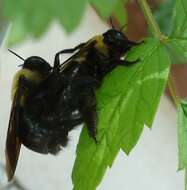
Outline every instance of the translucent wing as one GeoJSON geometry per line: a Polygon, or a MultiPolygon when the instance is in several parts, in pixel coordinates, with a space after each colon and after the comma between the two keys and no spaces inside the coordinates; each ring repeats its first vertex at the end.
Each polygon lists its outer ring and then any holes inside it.
{"type": "Polygon", "coordinates": [[[6,158],[6,169],[8,180],[9,181],[13,178],[14,174],[17,164],[19,156],[21,145],[21,143],[18,134],[18,129],[20,126],[21,109],[20,105],[22,94],[21,90],[22,92],[21,86],[20,84],[21,80],[19,80],[18,88],[15,94],[12,105],[8,129],[6,143],[6,148],[5,152],[6,158]]]}
{"type": "MultiPolygon", "coordinates": [[[[84,53],[88,51],[89,49],[95,45],[96,41],[95,40],[91,40],[87,42],[87,44],[86,42],[84,46],[79,49],[79,51],[78,51],[74,54],[68,59],[60,65],[60,72],[63,72],[64,70],[65,69],[75,61],[76,59],[82,57],[80,56],[84,56],[84,53]]],[[[61,54],[66,53],[67,50],[61,50],[63,51],[59,52],[58,56],[61,54]]]]}

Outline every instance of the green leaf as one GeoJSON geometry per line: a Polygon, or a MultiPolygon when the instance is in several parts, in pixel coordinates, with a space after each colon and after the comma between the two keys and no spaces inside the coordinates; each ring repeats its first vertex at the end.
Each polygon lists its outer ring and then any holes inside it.
{"type": "Polygon", "coordinates": [[[8,26],[7,20],[4,18],[3,13],[3,3],[4,2],[0,1],[0,47],[1,45],[1,44],[4,40],[4,38],[6,34],[8,26]]]}
{"type": "Polygon", "coordinates": [[[187,148],[186,150],[187,144],[187,101],[182,101],[178,108],[178,143],[179,161],[179,167],[178,165],[179,170],[185,170],[185,189],[187,189],[187,148]]]}
{"type": "Polygon", "coordinates": [[[24,0],[12,1],[14,0],[4,0],[3,3],[3,7],[5,8],[1,10],[3,10],[3,15],[4,13],[5,17],[13,19],[15,19],[15,17],[19,14],[23,14],[22,9],[23,11],[24,6],[23,8],[23,4],[24,0]]]}
{"type": "Polygon", "coordinates": [[[25,2],[24,11],[24,23],[25,27],[30,34],[32,36],[36,37],[40,37],[48,28],[52,20],[54,15],[53,8],[53,1],[39,0],[41,1],[35,0],[31,0],[33,1],[27,1],[25,2]]]}
{"type": "Polygon", "coordinates": [[[156,10],[154,13],[155,18],[157,21],[162,32],[166,34],[167,35],[169,35],[171,33],[172,25],[172,16],[174,5],[176,1],[174,0],[167,0],[160,2],[159,8],[158,6],[156,10]]]}
{"type": "Polygon", "coordinates": [[[187,170],[185,170],[185,190],[187,190],[187,170]]]}
{"type": "Polygon", "coordinates": [[[187,168],[187,148],[186,150],[187,144],[187,102],[185,101],[183,101],[180,105],[178,109],[178,141],[179,157],[179,170],[181,170],[187,168]]]}
{"type": "Polygon", "coordinates": [[[56,8],[57,15],[60,21],[66,30],[68,32],[72,32],[78,25],[83,15],[85,8],[86,8],[87,0],[77,0],[79,1],[71,0],[57,0],[58,2],[56,8]]]}
{"type": "Polygon", "coordinates": [[[117,4],[116,5],[114,11],[113,9],[113,14],[116,18],[119,23],[120,26],[124,26],[126,24],[127,20],[127,15],[125,7],[125,3],[127,3],[123,1],[125,0],[118,0],[117,4]]]}
{"type": "Polygon", "coordinates": [[[172,38],[187,38],[187,1],[185,0],[177,0],[175,6],[173,14],[173,29],[171,35],[172,38]]]}
{"type": "Polygon", "coordinates": [[[118,2],[118,0],[90,0],[90,2],[96,9],[100,15],[104,18],[108,18],[110,16],[118,2]]]}
{"type": "Polygon", "coordinates": [[[28,34],[26,28],[24,26],[24,19],[23,14],[22,16],[21,14],[17,16],[13,22],[11,26],[11,27],[8,38],[6,42],[7,45],[10,46],[11,46],[22,41],[22,40],[27,38],[28,36],[28,34]]]}
{"type": "Polygon", "coordinates": [[[98,125],[98,144],[96,145],[93,140],[89,138],[86,128],[82,131],[77,149],[77,155],[72,175],[72,178],[74,186],[74,190],[95,190],[99,184],[107,168],[112,166],[112,164],[120,149],[122,149],[127,153],[129,153],[137,142],[142,131],[144,124],[151,127],[156,110],[161,96],[163,92],[168,75],[170,60],[167,52],[164,46],[154,39],[148,39],[138,47],[133,49],[128,56],[128,60],[134,60],[141,59],[140,62],[132,66],[126,67],[122,66],[117,68],[106,76],[102,86],[97,92],[97,106],[99,122],[98,125]]]}
{"type": "Polygon", "coordinates": [[[168,51],[170,52],[170,57],[172,58],[172,62],[175,64],[181,64],[186,63],[187,59],[187,39],[182,39],[184,38],[178,39],[173,38],[169,39],[168,47],[168,51]]]}
{"type": "Polygon", "coordinates": [[[55,1],[47,0],[39,0],[41,1],[35,0],[31,1],[25,0],[20,0],[16,1],[12,0],[5,0],[4,3],[4,15],[12,21],[12,27],[10,35],[8,42],[9,46],[27,39],[25,38],[30,36],[35,37],[39,37],[47,30],[51,23],[53,19],[58,19],[63,26],[67,32],[72,32],[76,28],[80,21],[84,12],[88,0],[81,0],[77,1],[71,0],[53,0],[55,1]]]}
{"type": "Polygon", "coordinates": [[[170,42],[169,47],[171,51],[171,55],[173,55],[173,51],[174,53],[176,63],[184,63],[187,59],[187,1],[185,0],[177,0],[175,4],[174,10],[173,12],[172,33],[171,33],[169,42],[170,42]]]}

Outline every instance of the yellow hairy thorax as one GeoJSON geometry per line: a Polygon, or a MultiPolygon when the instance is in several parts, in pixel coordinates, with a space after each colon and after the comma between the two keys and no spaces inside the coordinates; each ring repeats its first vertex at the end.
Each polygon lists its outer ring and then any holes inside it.
{"type": "Polygon", "coordinates": [[[91,41],[96,41],[95,48],[96,46],[96,50],[97,49],[102,53],[106,55],[108,54],[108,49],[106,45],[103,41],[104,37],[102,35],[98,35],[94,37],[91,41]]]}
{"type": "Polygon", "coordinates": [[[13,79],[11,94],[11,99],[13,102],[13,99],[18,88],[19,82],[20,77],[23,76],[29,81],[33,81],[32,82],[37,84],[41,82],[43,79],[42,75],[39,72],[30,70],[28,69],[22,69],[16,73],[13,79]]]}

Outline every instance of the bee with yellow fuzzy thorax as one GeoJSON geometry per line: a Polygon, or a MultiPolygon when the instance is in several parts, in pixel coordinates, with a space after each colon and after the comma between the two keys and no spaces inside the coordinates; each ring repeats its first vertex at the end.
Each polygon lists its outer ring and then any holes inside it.
{"type": "Polygon", "coordinates": [[[9,180],[11,180],[14,174],[18,159],[20,150],[21,144],[24,143],[24,131],[23,133],[25,123],[27,123],[24,117],[23,111],[25,108],[25,106],[30,106],[26,102],[27,97],[31,95],[34,91],[36,91],[40,84],[48,77],[51,72],[52,68],[45,60],[40,57],[34,56],[30,57],[25,60],[21,57],[12,51],[8,50],[17,56],[25,62],[21,65],[19,65],[23,68],[20,70],[15,74],[12,86],[12,90],[11,94],[12,104],[10,117],[8,130],[7,134],[6,145],[6,168],[8,179],[9,180]]]}
{"type": "Polygon", "coordinates": [[[19,56],[24,62],[24,64],[20,65],[18,65],[22,67],[22,69],[18,71],[15,75],[13,79],[11,95],[11,100],[13,101],[15,95],[19,87],[20,83],[20,78],[22,78],[23,83],[27,81],[29,82],[27,83],[32,83],[33,85],[41,83],[49,74],[52,68],[45,60],[40,57],[36,56],[34,56],[30,57],[25,60],[21,57],[13,52],[14,51],[9,50],[9,51],[17,56],[19,56]]]}

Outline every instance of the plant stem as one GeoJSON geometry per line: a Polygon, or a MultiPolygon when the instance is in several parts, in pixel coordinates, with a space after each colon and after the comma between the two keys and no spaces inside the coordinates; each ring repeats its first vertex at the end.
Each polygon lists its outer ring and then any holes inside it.
{"type": "MultiPolygon", "coordinates": [[[[138,0],[139,3],[141,7],[145,17],[151,30],[152,30],[153,35],[158,39],[163,42],[165,42],[167,39],[167,37],[161,33],[160,29],[155,19],[149,6],[147,2],[147,0],[138,0]]],[[[180,99],[177,95],[176,90],[171,74],[171,72],[170,72],[168,80],[168,84],[169,90],[171,94],[171,96],[176,106],[178,107],[180,103],[180,99]]]]}
{"type": "Polygon", "coordinates": [[[165,41],[167,38],[166,36],[162,34],[158,25],[151,11],[150,7],[147,2],[147,0],[138,0],[139,4],[141,7],[144,13],[144,15],[147,21],[149,26],[152,31],[153,35],[161,41],[165,41]]]}
{"type": "Polygon", "coordinates": [[[168,80],[168,87],[171,94],[171,96],[174,102],[177,107],[180,105],[180,99],[177,95],[174,83],[173,84],[173,80],[172,77],[171,72],[170,72],[168,80]]]}

